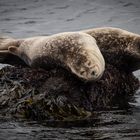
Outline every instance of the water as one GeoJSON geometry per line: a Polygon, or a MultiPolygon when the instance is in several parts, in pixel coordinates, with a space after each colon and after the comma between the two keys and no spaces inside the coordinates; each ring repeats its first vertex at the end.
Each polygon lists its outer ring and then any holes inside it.
{"type": "MultiPolygon", "coordinates": [[[[82,0],[29,0],[0,0],[0,33],[3,35],[7,35],[18,38],[23,37],[28,37],[38,35],[49,35],[55,33],[66,31],[72,31],[90,28],[95,27],[106,26],[110,26],[119,27],[130,31],[135,32],[140,34],[140,1],[138,0],[82,0]]],[[[111,139],[132,140],[140,140],[140,90],[135,95],[133,100],[129,103],[133,106],[127,110],[104,111],[100,112],[95,112],[95,117],[93,117],[93,120],[87,120],[71,122],[43,122],[21,121],[0,119],[0,140],[24,140],[31,139],[29,140],[59,139],[63,140],[64,139],[81,139],[86,140],[90,139],[107,140],[111,139]]],[[[134,73],[140,80],[140,71],[138,71],[134,73]]]]}
{"type": "Polygon", "coordinates": [[[30,139],[31,140],[36,140],[40,139],[41,140],[48,139],[52,140],[59,139],[63,140],[61,139],[82,140],[80,139],[87,140],[95,139],[100,140],[110,139],[133,140],[139,140],[140,138],[140,111],[139,113],[140,108],[133,108],[130,110],[123,110],[104,112],[95,112],[95,116],[97,116],[92,120],[87,120],[72,122],[54,122],[53,124],[50,122],[46,122],[42,123],[27,121],[23,122],[7,121],[1,121],[0,132],[0,136],[1,140],[13,140],[17,139],[24,140],[30,139]]]}

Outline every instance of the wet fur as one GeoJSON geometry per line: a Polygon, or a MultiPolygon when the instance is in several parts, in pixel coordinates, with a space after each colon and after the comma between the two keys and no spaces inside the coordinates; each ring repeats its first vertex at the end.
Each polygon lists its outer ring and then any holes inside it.
{"type": "Polygon", "coordinates": [[[80,33],[68,32],[66,33],[62,33],[54,35],[47,37],[46,36],[29,38],[18,41],[17,40],[17,45],[13,44],[15,45],[10,44],[8,48],[10,53],[12,53],[18,56],[26,62],[26,64],[32,67],[43,67],[47,68],[52,67],[58,65],[70,70],[80,78],[87,80],[95,80],[99,79],[102,75],[105,67],[105,64],[104,59],[96,43],[95,39],[90,36],[90,35],[84,33],[80,33]]]}
{"type": "MultiPolygon", "coordinates": [[[[105,27],[101,28],[96,28],[80,31],[90,35],[96,39],[98,47],[99,47],[107,63],[109,63],[112,65],[113,65],[119,69],[124,70],[128,72],[132,72],[139,69],[140,67],[140,35],[129,32],[128,31],[117,28],[108,27],[105,27]]],[[[3,55],[1,51],[0,54],[2,54],[2,60],[6,53],[3,55]]],[[[2,51],[1,45],[0,48],[2,51]]],[[[2,62],[4,61],[0,61],[2,62]]],[[[10,63],[10,60],[9,61],[10,63]]],[[[15,62],[16,64],[16,61],[15,62]]]]}
{"type": "Polygon", "coordinates": [[[132,33],[122,29],[109,27],[105,27],[101,28],[95,28],[82,31],[83,32],[88,34],[95,38],[97,42],[97,44],[100,49],[102,53],[105,58],[106,62],[108,62],[113,65],[120,69],[124,69],[126,71],[131,72],[139,69],[140,67],[140,35],[132,33]],[[109,59],[111,58],[112,60],[109,59]],[[116,60],[118,59],[119,61],[116,60]]]}

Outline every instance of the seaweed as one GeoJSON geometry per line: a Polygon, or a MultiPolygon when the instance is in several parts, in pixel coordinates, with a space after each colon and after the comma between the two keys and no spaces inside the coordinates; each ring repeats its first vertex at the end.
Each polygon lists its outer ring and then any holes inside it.
{"type": "Polygon", "coordinates": [[[77,120],[82,119],[89,118],[93,116],[95,110],[106,110],[122,108],[126,108],[129,106],[128,102],[135,92],[139,87],[139,83],[138,79],[134,77],[132,73],[128,73],[113,66],[114,65],[107,64],[104,74],[100,80],[95,82],[86,82],[82,81],[66,70],[61,68],[57,68],[49,70],[37,69],[33,69],[23,66],[19,65],[13,66],[9,66],[5,67],[0,70],[0,105],[1,115],[5,117],[36,120],[77,120]]]}

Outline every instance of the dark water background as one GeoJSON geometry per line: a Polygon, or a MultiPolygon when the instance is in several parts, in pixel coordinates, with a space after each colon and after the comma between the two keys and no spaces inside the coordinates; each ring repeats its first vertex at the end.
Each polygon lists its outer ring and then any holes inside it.
{"type": "MultiPolygon", "coordinates": [[[[72,31],[96,27],[104,26],[108,26],[119,27],[140,34],[140,0],[0,0],[0,34],[14,37],[18,38],[23,37],[28,37],[38,35],[48,35],[60,32],[67,31],[72,31]]],[[[93,120],[70,122],[69,123],[65,122],[64,123],[56,122],[55,127],[49,122],[45,122],[42,124],[35,122],[20,122],[15,120],[11,121],[0,119],[0,140],[28,140],[26,139],[35,140],[41,139],[39,140],[49,139],[47,140],[59,139],[63,140],[68,139],[80,139],[87,140],[94,139],[103,140],[107,139],[136,140],[140,140],[140,93],[139,91],[135,94],[134,99],[129,103],[134,106],[127,110],[105,111],[100,112],[96,112],[95,118],[93,120]],[[51,127],[46,127],[49,125],[51,127]]],[[[138,71],[134,73],[140,80],[140,71],[138,71]]]]}

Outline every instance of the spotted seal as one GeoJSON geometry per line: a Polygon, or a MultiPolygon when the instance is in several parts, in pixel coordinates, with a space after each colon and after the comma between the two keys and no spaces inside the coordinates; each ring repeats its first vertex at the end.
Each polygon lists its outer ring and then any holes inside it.
{"type": "Polygon", "coordinates": [[[102,75],[104,71],[105,67],[105,62],[103,57],[98,47],[94,38],[89,35],[84,33],[72,32],[68,32],[64,33],[61,33],[49,36],[45,36],[33,37],[25,39],[18,40],[12,41],[11,42],[7,44],[8,50],[12,54],[16,55],[26,62],[26,64],[30,66],[31,67],[36,67],[36,68],[40,67],[45,69],[56,66],[60,66],[69,70],[80,78],[88,81],[95,80],[99,79],[102,75]]]}
{"type": "Polygon", "coordinates": [[[90,35],[96,39],[98,47],[99,47],[107,63],[109,63],[116,66],[117,68],[122,69],[126,71],[131,72],[140,69],[140,35],[118,28],[108,27],[104,27],[100,28],[96,28],[80,31],[90,35]]]}

